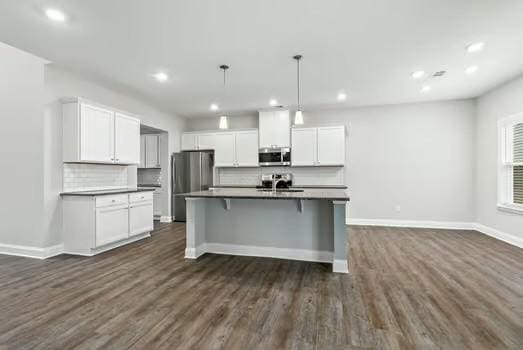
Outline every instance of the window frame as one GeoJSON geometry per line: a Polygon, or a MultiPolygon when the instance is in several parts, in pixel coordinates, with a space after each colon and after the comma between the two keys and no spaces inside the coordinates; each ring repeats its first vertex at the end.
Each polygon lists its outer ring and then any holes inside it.
{"type": "Polygon", "coordinates": [[[523,214],[523,204],[518,204],[513,202],[514,194],[513,190],[514,183],[513,174],[514,166],[521,166],[522,164],[513,162],[513,136],[512,127],[517,124],[523,123],[523,113],[519,113],[499,120],[498,123],[498,196],[497,205],[498,209],[514,213],[523,214]]]}

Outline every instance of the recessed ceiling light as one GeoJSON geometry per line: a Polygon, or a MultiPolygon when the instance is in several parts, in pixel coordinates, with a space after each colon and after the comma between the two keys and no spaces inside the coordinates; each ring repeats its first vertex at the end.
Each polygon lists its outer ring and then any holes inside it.
{"type": "Polygon", "coordinates": [[[217,111],[219,108],[220,107],[216,104],[214,103],[210,105],[210,110],[213,111],[217,111]]]}
{"type": "Polygon", "coordinates": [[[56,9],[47,9],[45,12],[46,16],[51,20],[57,22],[64,22],[66,19],[66,17],[64,13],[56,9]]]}
{"type": "Polygon", "coordinates": [[[484,49],[485,43],[483,42],[477,42],[471,44],[466,47],[467,51],[467,52],[472,53],[479,52],[484,49]]]}
{"type": "Polygon", "coordinates": [[[415,79],[419,79],[425,76],[425,72],[422,70],[417,70],[419,71],[414,71],[411,75],[411,77],[415,79]]]}
{"type": "Polygon", "coordinates": [[[154,74],[154,77],[157,81],[162,82],[166,82],[168,80],[168,76],[167,74],[162,72],[157,72],[159,73],[154,74]]]}
{"type": "Polygon", "coordinates": [[[473,74],[478,71],[478,66],[472,65],[474,66],[470,66],[465,69],[465,73],[468,74],[473,74]]]}
{"type": "Polygon", "coordinates": [[[273,98],[269,100],[269,105],[272,106],[276,106],[278,105],[278,101],[275,99],[273,98]]]}
{"type": "Polygon", "coordinates": [[[429,93],[427,92],[431,91],[431,87],[430,85],[426,85],[422,87],[420,91],[422,93],[429,93]]]}
{"type": "Polygon", "coordinates": [[[338,91],[337,100],[340,101],[345,101],[347,98],[347,94],[345,92],[341,91],[339,93],[338,91]]]}

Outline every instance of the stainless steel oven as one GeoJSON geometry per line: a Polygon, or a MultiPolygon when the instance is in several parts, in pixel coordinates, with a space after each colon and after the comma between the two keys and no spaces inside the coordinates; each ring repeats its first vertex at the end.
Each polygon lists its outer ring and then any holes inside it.
{"type": "Polygon", "coordinates": [[[263,148],[259,150],[259,166],[291,166],[291,153],[290,148],[263,148]]]}

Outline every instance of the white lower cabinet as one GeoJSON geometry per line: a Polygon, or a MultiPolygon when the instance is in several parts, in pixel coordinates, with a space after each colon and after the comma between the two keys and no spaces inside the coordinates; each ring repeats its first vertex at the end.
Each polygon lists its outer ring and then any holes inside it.
{"type": "Polygon", "coordinates": [[[153,222],[151,219],[153,216],[153,203],[154,202],[150,201],[143,202],[131,203],[129,209],[129,235],[132,236],[153,230],[153,222]]]}
{"type": "Polygon", "coordinates": [[[96,209],[96,215],[95,244],[97,248],[113,242],[128,238],[129,236],[129,209],[127,204],[124,205],[104,207],[96,209]]]}
{"type": "Polygon", "coordinates": [[[153,191],[139,192],[138,193],[96,196],[63,196],[63,205],[64,249],[65,253],[91,256],[104,251],[126,244],[139,238],[148,236],[149,232],[153,230],[153,191]]]}
{"type": "Polygon", "coordinates": [[[153,194],[153,211],[154,217],[161,217],[162,213],[161,206],[161,202],[162,194],[161,190],[155,190],[153,194]]]}

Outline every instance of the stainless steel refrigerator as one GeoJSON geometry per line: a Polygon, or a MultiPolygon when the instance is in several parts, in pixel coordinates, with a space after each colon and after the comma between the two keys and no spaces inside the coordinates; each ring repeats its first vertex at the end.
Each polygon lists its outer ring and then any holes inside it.
{"type": "Polygon", "coordinates": [[[197,191],[201,191],[209,189],[213,184],[214,151],[184,151],[186,152],[173,153],[171,157],[171,179],[172,203],[171,210],[175,221],[186,221],[186,211],[185,198],[175,196],[179,194],[197,191]]]}

